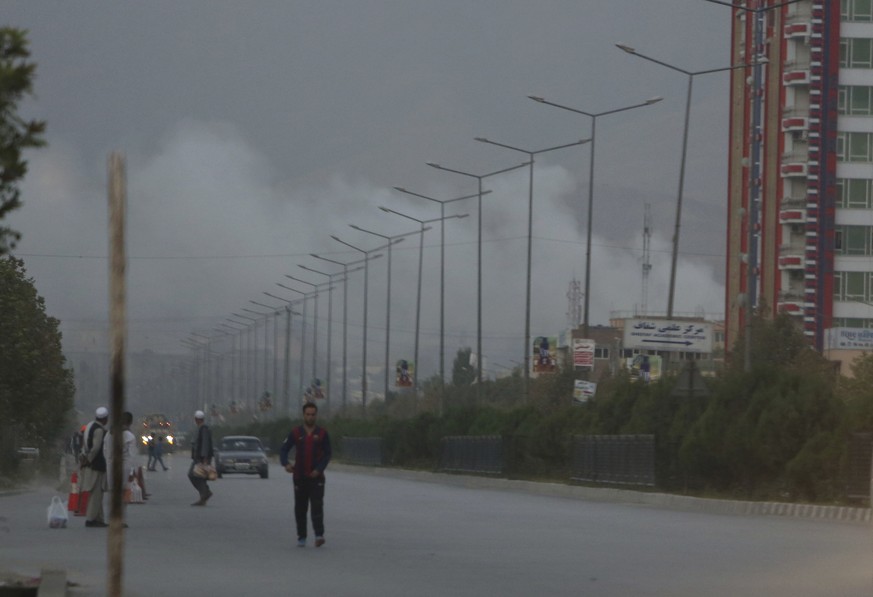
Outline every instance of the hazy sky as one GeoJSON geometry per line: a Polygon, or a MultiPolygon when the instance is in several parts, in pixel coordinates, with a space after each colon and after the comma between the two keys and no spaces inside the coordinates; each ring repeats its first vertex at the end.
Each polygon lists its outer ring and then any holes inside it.
{"type": "MultiPolygon", "coordinates": [[[[663,61],[692,71],[728,66],[730,10],[701,0],[586,0],[292,1],[286,0],[90,1],[6,0],[3,23],[29,30],[33,59],[38,64],[35,99],[24,106],[26,116],[47,119],[48,148],[28,153],[31,169],[23,188],[24,206],[7,220],[24,235],[17,252],[71,343],[84,331],[105,330],[108,307],[106,163],[110,151],[121,151],[127,159],[130,347],[182,352],[181,339],[193,332],[206,334],[252,300],[275,304],[264,291],[295,298],[275,285],[287,274],[322,283],[297,263],[332,272],[339,268],[308,257],[313,251],[343,262],[360,256],[329,237],[334,235],[367,250],[380,240],[349,228],[349,222],[388,235],[415,230],[418,224],[376,209],[381,204],[423,220],[440,217],[439,205],[393,192],[396,185],[443,200],[476,192],[476,180],[428,168],[427,161],[479,174],[525,162],[522,154],[474,142],[476,135],[533,151],[590,137],[591,119],[530,101],[531,94],[590,112],[602,112],[662,95],[662,103],[597,119],[590,323],[606,325],[611,312],[637,310],[642,302],[642,244],[644,204],[652,205],[653,235],[647,301],[650,312],[665,312],[687,79],[683,75],[621,52],[614,44],[621,41],[663,61]]],[[[723,313],[728,95],[727,73],[695,78],[675,313],[723,313]]],[[[566,326],[570,280],[584,280],[590,145],[537,156],[534,180],[532,335],[555,335],[566,326]]],[[[528,169],[485,180],[492,193],[483,197],[483,352],[492,363],[523,359],[527,225],[528,169]]],[[[446,344],[450,359],[458,347],[476,345],[477,200],[447,205],[447,212],[471,216],[446,223],[446,344]]],[[[392,359],[412,357],[419,241],[413,236],[393,252],[392,359]]],[[[433,373],[439,336],[439,224],[425,236],[421,318],[422,374],[433,373]]],[[[384,353],[386,258],[370,266],[369,336],[372,355],[384,353]]],[[[356,351],[362,340],[362,272],[349,280],[349,347],[356,351]]]]}

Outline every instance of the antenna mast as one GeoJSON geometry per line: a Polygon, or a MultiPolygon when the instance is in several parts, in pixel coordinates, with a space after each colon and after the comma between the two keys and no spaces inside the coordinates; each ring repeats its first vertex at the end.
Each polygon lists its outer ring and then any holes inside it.
{"type": "Polygon", "coordinates": [[[647,315],[648,283],[649,274],[652,268],[650,257],[651,219],[651,205],[647,202],[644,206],[643,246],[642,267],[642,290],[641,315],[647,315]]]}

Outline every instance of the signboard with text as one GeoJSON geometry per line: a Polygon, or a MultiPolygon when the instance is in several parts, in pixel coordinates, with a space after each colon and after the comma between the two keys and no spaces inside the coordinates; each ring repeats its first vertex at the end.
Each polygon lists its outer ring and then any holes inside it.
{"type": "Polygon", "coordinates": [[[826,347],[830,349],[845,349],[868,350],[873,349],[873,329],[861,328],[831,328],[826,331],[826,347]]]}
{"type": "Polygon", "coordinates": [[[640,349],[705,353],[712,353],[713,337],[713,331],[711,323],[652,319],[630,319],[625,322],[623,341],[623,348],[628,349],[640,349]]]}
{"type": "Polygon", "coordinates": [[[573,341],[573,357],[574,367],[579,368],[584,368],[593,369],[594,365],[595,345],[595,341],[591,339],[585,339],[575,338],[573,341]]]}
{"type": "Polygon", "coordinates": [[[597,384],[594,382],[583,380],[575,380],[574,385],[574,402],[578,403],[582,403],[586,402],[590,399],[594,398],[597,384]]]}

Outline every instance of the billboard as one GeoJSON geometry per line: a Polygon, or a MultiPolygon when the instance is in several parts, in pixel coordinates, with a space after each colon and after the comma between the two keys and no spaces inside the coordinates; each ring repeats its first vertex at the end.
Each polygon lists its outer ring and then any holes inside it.
{"type": "Polygon", "coordinates": [[[826,347],[829,349],[846,349],[865,350],[873,349],[873,329],[859,328],[831,328],[826,331],[826,347]]]}
{"type": "Polygon", "coordinates": [[[397,361],[396,365],[395,386],[399,388],[408,388],[413,386],[414,375],[415,373],[414,362],[402,359],[397,361]]]}
{"type": "Polygon", "coordinates": [[[632,380],[646,383],[660,379],[662,367],[662,358],[657,355],[637,355],[627,359],[627,367],[630,373],[632,380]]]}
{"type": "Polygon", "coordinates": [[[623,341],[623,348],[628,349],[636,349],[708,353],[712,352],[713,338],[713,331],[711,323],[652,319],[630,319],[625,322],[623,341]]]}
{"type": "Polygon", "coordinates": [[[557,371],[557,337],[536,336],[534,340],[532,348],[533,349],[532,370],[533,374],[548,373],[553,373],[557,371]]]}
{"type": "Polygon", "coordinates": [[[584,380],[575,380],[574,385],[574,403],[583,403],[595,397],[597,383],[584,380]]]}
{"type": "Polygon", "coordinates": [[[595,347],[595,341],[591,339],[583,339],[577,338],[573,340],[573,357],[574,367],[581,368],[593,369],[594,365],[595,347]]]}

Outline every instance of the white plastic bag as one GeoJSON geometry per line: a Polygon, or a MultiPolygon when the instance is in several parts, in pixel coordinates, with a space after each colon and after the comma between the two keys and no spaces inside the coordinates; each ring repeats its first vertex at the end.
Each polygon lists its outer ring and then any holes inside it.
{"type": "Polygon", "coordinates": [[[143,496],[141,488],[135,479],[134,479],[129,482],[130,496],[130,503],[143,503],[143,496]]]}
{"type": "Polygon", "coordinates": [[[49,528],[66,528],[68,520],[67,508],[61,500],[59,496],[54,496],[50,505],[47,510],[47,517],[49,528]]]}

